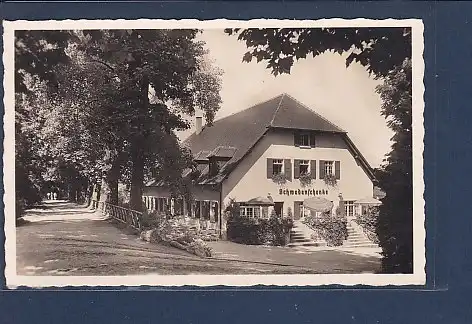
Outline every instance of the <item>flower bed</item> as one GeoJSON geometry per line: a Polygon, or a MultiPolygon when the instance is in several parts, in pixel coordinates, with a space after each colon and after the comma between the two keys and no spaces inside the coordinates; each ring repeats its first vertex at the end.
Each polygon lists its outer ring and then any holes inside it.
{"type": "Polygon", "coordinates": [[[201,257],[212,257],[212,249],[205,243],[204,239],[208,240],[208,241],[217,239],[218,235],[215,231],[209,232],[201,231],[196,228],[191,226],[186,218],[182,217],[176,217],[168,220],[165,215],[157,214],[151,214],[143,217],[146,223],[145,230],[141,234],[142,239],[148,242],[166,244],[181,249],[201,257]]]}

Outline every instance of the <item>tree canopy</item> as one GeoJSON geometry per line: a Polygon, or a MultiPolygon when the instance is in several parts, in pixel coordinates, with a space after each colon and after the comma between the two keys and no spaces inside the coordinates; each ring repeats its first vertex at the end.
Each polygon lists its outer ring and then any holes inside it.
{"type": "Polygon", "coordinates": [[[17,157],[17,166],[24,164],[24,157],[41,151],[48,167],[36,168],[43,179],[49,178],[61,182],[74,183],[81,186],[101,181],[106,193],[116,204],[119,181],[127,183],[131,189],[131,208],[141,209],[142,189],[146,178],[164,174],[164,168],[177,172],[167,172],[166,181],[178,184],[182,190],[181,171],[187,162],[188,151],[181,147],[174,134],[174,130],[189,128],[184,116],[193,114],[196,108],[202,109],[208,121],[212,121],[221,101],[219,94],[220,86],[220,72],[206,61],[204,44],[196,39],[199,30],[88,30],[81,31],[24,32],[16,34],[16,72],[18,76],[16,90],[17,95],[25,99],[17,105],[17,132],[21,132],[31,122],[20,117],[33,110],[26,103],[39,94],[42,100],[36,100],[32,123],[39,123],[36,131],[23,134],[23,149],[17,157]],[[42,145],[33,147],[31,142],[41,139],[42,145]],[[171,165],[171,161],[183,162],[171,165]],[[36,84],[41,89],[32,89],[36,84]]]}
{"type": "Polygon", "coordinates": [[[254,58],[259,62],[263,61],[267,63],[267,67],[275,75],[283,73],[289,73],[294,62],[300,59],[306,59],[310,54],[314,57],[329,51],[335,52],[339,54],[349,53],[346,62],[347,67],[354,61],[366,67],[369,72],[379,76],[385,76],[396,67],[401,66],[404,60],[411,57],[411,28],[384,28],[289,28],[277,29],[273,28],[259,29],[225,29],[226,33],[230,35],[236,34],[239,40],[244,41],[249,50],[243,57],[244,61],[249,62],[254,58]]]}

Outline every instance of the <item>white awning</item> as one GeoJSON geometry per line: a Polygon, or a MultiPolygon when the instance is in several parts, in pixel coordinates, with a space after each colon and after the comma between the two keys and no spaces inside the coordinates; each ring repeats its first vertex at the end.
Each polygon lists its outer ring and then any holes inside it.
{"type": "Polygon", "coordinates": [[[273,198],[265,197],[258,196],[260,197],[253,198],[243,204],[245,205],[249,205],[264,206],[273,206],[274,204],[274,203],[272,199],[273,198]]]}
{"type": "Polygon", "coordinates": [[[378,206],[382,204],[381,201],[378,200],[372,197],[368,197],[366,198],[360,199],[356,201],[355,200],[355,204],[367,205],[378,206]]]}
{"type": "Polygon", "coordinates": [[[305,199],[302,206],[316,212],[324,212],[328,211],[332,209],[334,205],[331,201],[325,198],[319,197],[310,197],[312,198],[305,199]]]}

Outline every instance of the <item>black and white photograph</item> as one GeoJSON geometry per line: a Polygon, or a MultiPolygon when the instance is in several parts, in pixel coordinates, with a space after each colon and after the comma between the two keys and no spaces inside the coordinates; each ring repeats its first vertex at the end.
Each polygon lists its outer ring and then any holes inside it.
{"type": "Polygon", "coordinates": [[[86,286],[242,286],[265,285],[285,286],[352,285],[404,285],[425,283],[425,229],[423,165],[423,73],[423,26],[421,20],[326,19],[317,21],[259,20],[242,21],[220,20],[121,20],[11,21],[4,24],[5,107],[4,128],[5,245],[7,286],[11,287],[86,286]]]}

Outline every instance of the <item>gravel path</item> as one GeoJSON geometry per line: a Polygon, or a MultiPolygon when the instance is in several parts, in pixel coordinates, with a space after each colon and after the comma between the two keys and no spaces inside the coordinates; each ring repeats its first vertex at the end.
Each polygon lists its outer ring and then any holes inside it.
{"type": "Polygon", "coordinates": [[[44,202],[40,208],[29,210],[24,217],[25,224],[17,227],[17,274],[22,275],[116,275],[156,274],[172,275],[189,274],[230,274],[349,273],[374,272],[379,263],[378,258],[331,251],[313,251],[309,252],[287,248],[269,248],[240,245],[228,242],[216,242],[210,243],[215,250],[215,257],[204,259],[172,247],[144,242],[125,229],[121,229],[110,221],[87,209],[64,201],[44,202]]]}

